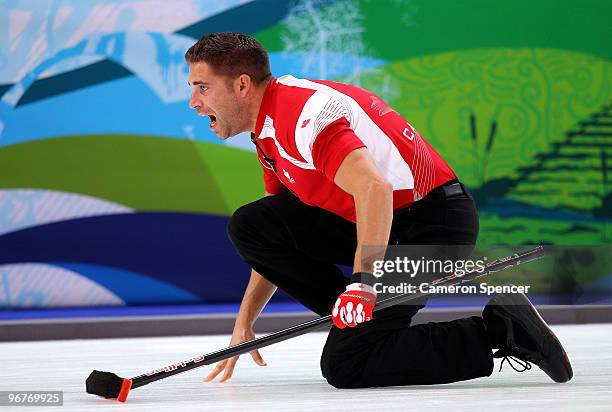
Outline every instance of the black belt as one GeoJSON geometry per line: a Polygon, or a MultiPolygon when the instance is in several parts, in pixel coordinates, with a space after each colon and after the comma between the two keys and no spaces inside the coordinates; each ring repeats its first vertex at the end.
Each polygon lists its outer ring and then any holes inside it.
{"type": "MultiPolygon", "coordinates": [[[[467,194],[461,182],[456,179],[454,179],[432,190],[421,200],[425,200],[429,197],[431,200],[431,196],[435,196],[439,194],[444,194],[445,198],[450,198],[457,195],[463,194],[467,194]]],[[[421,201],[416,201],[409,205],[398,208],[394,212],[396,215],[403,212],[405,210],[410,210],[412,206],[421,201]]]]}
{"type": "Polygon", "coordinates": [[[446,197],[451,197],[455,195],[462,194],[464,193],[464,190],[460,182],[457,182],[453,183],[442,186],[442,188],[446,197]]]}
{"type": "Polygon", "coordinates": [[[457,179],[453,179],[440,186],[439,186],[432,190],[426,195],[424,199],[431,195],[434,196],[443,194],[447,198],[462,194],[466,194],[465,190],[462,183],[457,179]]]}

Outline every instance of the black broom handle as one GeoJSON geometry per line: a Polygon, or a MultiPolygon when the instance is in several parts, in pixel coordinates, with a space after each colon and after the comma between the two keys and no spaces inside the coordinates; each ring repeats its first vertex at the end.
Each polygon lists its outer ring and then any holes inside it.
{"type": "MultiPolygon", "coordinates": [[[[158,380],[199,367],[211,364],[292,338],[302,335],[325,326],[333,320],[330,314],[292,327],[204,355],[199,355],[193,358],[183,361],[131,378],[133,388],[137,388],[158,380]]],[[[460,276],[453,274],[438,279],[430,283],[429,286],[434,286],[446,284],[456,285],[468,282],[490,273],[498,272],[539,258],[545,254],[542,245],[526,252],[514,254],[494,261],[488,264],[480,271],[470,271],[460,276]]],[[[401,294],[382,300],[375,305],[374,312],[388,307],[420,298],[430,293],[418,292],[413,294],[401,294]]]]}

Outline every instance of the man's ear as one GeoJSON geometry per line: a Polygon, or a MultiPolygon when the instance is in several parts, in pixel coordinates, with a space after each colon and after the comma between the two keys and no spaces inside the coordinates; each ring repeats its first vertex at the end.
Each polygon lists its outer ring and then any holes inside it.
{"type": "Polygon", "coordinates": [[[236,79],[235,84],[235,89],[237,93],[243,97],[247,95],[252,85],[252,81],[249,75],[245,74],[242,74],[236,79]]]}

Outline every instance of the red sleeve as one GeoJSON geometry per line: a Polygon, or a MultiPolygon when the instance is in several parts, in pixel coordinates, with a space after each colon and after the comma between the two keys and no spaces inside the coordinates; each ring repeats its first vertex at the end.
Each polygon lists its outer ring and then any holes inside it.
{"type": "Polygon", "coordinates": [[[314,165],[318,171],[322,172],[329,180],[333,181],[336,173],[342,162],[351,151],[366,146],[357,136],[350,127],[347,118],[341,118],[326,126],[319,134],[315,140],[312,151],[314,165]]]}

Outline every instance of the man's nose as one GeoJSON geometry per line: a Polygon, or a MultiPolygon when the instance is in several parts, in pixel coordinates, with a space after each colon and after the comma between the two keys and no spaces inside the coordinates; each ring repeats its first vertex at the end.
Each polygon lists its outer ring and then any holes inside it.
{"type": "Polygon", "coordinates": [[[202,106],[201,98],[200,100],[198,96],[197,96],[195,92],[193,92],[190,98],[189,104],[189,108],[198,110],[197,109],[202,106]]]}

